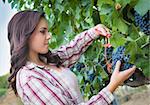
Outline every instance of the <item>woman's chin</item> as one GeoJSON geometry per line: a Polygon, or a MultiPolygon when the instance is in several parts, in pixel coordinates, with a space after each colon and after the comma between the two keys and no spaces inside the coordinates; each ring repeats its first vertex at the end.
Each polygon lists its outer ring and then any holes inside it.
{"type": "Polygon", "coordinates": [[[41,51],[40,54],[44,54],[48,53],[48,49],[41,51]]]}

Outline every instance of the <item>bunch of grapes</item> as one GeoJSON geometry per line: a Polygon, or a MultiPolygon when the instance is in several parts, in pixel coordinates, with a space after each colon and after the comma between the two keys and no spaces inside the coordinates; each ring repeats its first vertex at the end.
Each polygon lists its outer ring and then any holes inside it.
{"type": "Polygon", "coordinates": [[[135,21],[136,25],[139,26],[141,31],[148,35],[150,35],[150,20],[149,13],[150,11],[148,11],[144,16],[140,16],[140,14],[136,12],[134,13],[135,21]]]}
{"type": "MultiPolygon", "coordinates": [[[[121,62],[121,66],[120,71],[123,71],[128,69],[132,67],[134,65],[130,63],[129,64],[130,55],[125,55],[125,47],[124,46],[120,46],[115,50],[117,51],[113,52],[112,57],[112,68],[114,71],[116,63],[119,59],[121,62]]],[[[133,75],[128,79],[132,79],[131,78],[133,79],[134,78],[133,75]]]]}
{"type": "Polygon", "coordinates": [[[84,63],[82,63],[78,62],[76,65],[76,69],[79,71],[81,71],[81,69],[85,67],[84,63]]]}
{"type": "Polygon", "coordinates": [[[123,46],[121,46],[117,48],[115,52],[113,52],[112,57],[112,69],[114,69],[117,61],[120,60],[122,62],[121,69],[119,70],[123,71],[132,67],[134,65],[129,63],[130,56],[129,55],[125,55],[125,47],[123,46]]]}
{"type": "Polygon", "coordinates": [[[114,49],[111,45],[111,47],[107,47],[106,50],[106,55],[108,60],[112,58],[112,54],[114,49]]]}

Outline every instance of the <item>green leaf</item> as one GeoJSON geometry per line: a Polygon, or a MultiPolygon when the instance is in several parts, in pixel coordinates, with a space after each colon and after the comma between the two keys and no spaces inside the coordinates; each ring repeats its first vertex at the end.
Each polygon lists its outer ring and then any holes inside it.
{"type": "Polygon", "coordinates": [[[100,10],[99,10],[101,15],[109,14],[112,10],[112,6],[108,5],[109,4],[106,4],[102,5],[102,6],[100,10]]]}
{"type": "Polygon", "coordinates": [[[49,16],[49,20],[51,21],[48,21],[49,27],[52,28],[55,22],[55,16],[51,8],[49,12],[50,13],[49,16]]]}
{"type": "Polygon", "coordinates": [[[50,16],[50,9],[47,4],[45,7],[44,5],[44,10],[46,14],[46,15],[50,16]]]}
{"type": "Polygon", "coordinates": [[[90,84],[87,83],[85,89],[86,94],[87,93],[90,92],[90,84]]]}
{"type": "Polygon", "coordinates": [[[71,23],[71,21],[68,21],[68,27],[66,27],[65,34],[66,38],[70,41],[71,40],[74,38],[73,33],[74,35],[73,29],[71,23]]]}
{"type": "Polygon", "coordinates": [[[80,74],[78,74],[78,77],[79,83],[82,83],[83,79],[83,76],[80,74]]]}
{"type": "Polygon", "coordinates": [[[61,4],[63,1],[64,0],[56,0],[57,2],[61,4]]]}
{"type": "Polygon", "coordinates": [[[80,12],[81,14],[81,8],[78,6],[77,5],[75,12],[76,15],[75,16],[76,19],[79,20],[81,16],[80,12]]]}
{"type": "Polygon", "coordinates": [[[150,58],[146,59],[142,57],[139,57],[136,61],[135,63],[137,67],[142,69],[144,74],[146,75],[144,76],[150,77],[150,70],[149,72],[150,65],[150,61],[149,63],[150,59],[148,59],[150,58]]]}
{"type": "Polygon", "coordinates": [[[102,25],[103,24],[109,28],[112,27],[112,15],[110,14],[106,15],[101,15],[100,17],[102,25]]]}
{"type": "Polygon", "coordinates": [[[60,12],[61,14],[64,10],[64,6],[63,6],[59,3],[56,2],[55,5],[55,9],[58,9],[60,12]]]}
{"type": "Polygon", "coordinates": [[[150,5],[149,7],[150,3],[150,0],[138,0],[138,2],[134,8],[138,13],[142,16],[148,12],[149,9],[150,11],[150,5]]]}
{"type": "Polygon", "coordinates": [[[86,30],[90,28],[89,24],[83,20],[84,21],[80,21],[82,22],[80,23],[82,27],[82,29],[86,30]]]}
{"type": "Polygon", "coordinates": [[[86,5],[90,4],[90,0],[86,1],[88,0],[81,0],[81,5],[84,6],[88,6],[86,5]]]}
{"type": "Polygon", "coordinates": [[[112,0],[99,0],[97,1],[97,5],[100,9],[102,5],[105,4],[114,5],[114,1],[112,0]]]}
{"type": "Polygon", "coordinates": [[[17,4],[15,3],[17,2],[12,2],[11,5],[12,10],[17,4]]]}
{"type": "Polygon", "coordinates": [[[106,73],[102,67],[103,66],[97,65],[96,67],[96,71],[100,73],[97,73],[101,75],[99,76],[103,79],[108,77],[107,73],[106,73]]]}
{"type": "Polygon", "coordinates": [[[125,45],[126,49],[125,52],[126,54],[130,54],[130,62],[134,64],[136,59],[136,53],[137,55],[139,50],[138,49],[137,43],[134,41],[130,42],[126,47],[125,45]]]}
{"type": "Polygon", "coordinates": [[[121,17],[115,17],[113,20],[113,26],[117,28],[118,30],[124,34],[127,34],[128,30],[128,26],[127,25],[123,20],[121,17]]]}
{"type": "Polygon", "coordinates": [[[25,1],[21,0],[19,2],[18,1],[17,10],[21,10],[24,4],[24,2],[25,1]]]}
{"type": "Polygon", "coordinates": [[[8,3],[10,3],[14,0],[8,0],[8,3]]]}
{"type": "Polygon", "coordinates": [[[139,36],[136,40],[137,44],[141,47],[143,45],[147,43],[147,36],[145,35],[141,36],[139,36]]]}
{"type": "Polygon", "coordinates": [[[124,36],[118,32],[114,32],[112,35],[111,39],[110,40],[110,44],[111,42],[112,46],[117,47],[124,45],[126,42],[126,38],[124,38],[124,36]]]}
{"type": "Polygon", "coordinates": [[[95,89],[98,89],[99,87],[99,83],[98,85],[99,79],[98,81],[98,76],[95,76],[94,80],[93,80],[92,84],[95,89]]]}
{"type": "Polygon", "coordinates": [[[139,33],[137,29],[138,28],[134,26],[136,25],[132,24],[129,28],[128,34],[129,32],[129,37],[133,39],[134,40],[138,38],[139,37],[139,33]]]}
{"type": "Polygon", "coordinates": [[[43,0],[44,3],[49,3],[49,0],[43,0]]]}

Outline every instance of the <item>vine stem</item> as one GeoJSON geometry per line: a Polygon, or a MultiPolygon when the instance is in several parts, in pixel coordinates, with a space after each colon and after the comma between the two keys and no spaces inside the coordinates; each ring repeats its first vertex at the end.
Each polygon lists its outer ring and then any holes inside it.
{"type": "Polygon", "coordinates": [[[134,41],[136,42],[141,39],[144,35],[143,35],[139,37],[134,41]]]}
{"type": "Polygon", "coordinates": [[[145,44],[141,46],[141,49],[145,47],[150,44],[150,42],[146,43],[145,44]]]}
{"type": "MultiPolygon", "coordinates": [[[[110,68],[111,65],[109,61],[108,63],[107,54],[107,47],[110,47],[108,46],[104,46],[105,50],[104,48],[104,56],[107,68],[107,70],[110,74],[111,72],[111,68],[110,70],[111,66],[110,68]]],[[[104,41],[106,45],[107,44],[110,44],[109,38],[105,37],[104,41]]]]}

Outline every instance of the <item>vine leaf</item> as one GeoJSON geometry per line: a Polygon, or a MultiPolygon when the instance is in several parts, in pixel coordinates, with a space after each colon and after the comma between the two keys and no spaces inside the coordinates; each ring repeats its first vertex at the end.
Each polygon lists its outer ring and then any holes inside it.
{"type": "Polygon", "coordinates": [[[146,14],[147,11],[150,10],[150,5],[149,7],[150,3],[150,0],[138,0],[138,2],[134,8],[142,17],[145,13],[146,14]]]}

